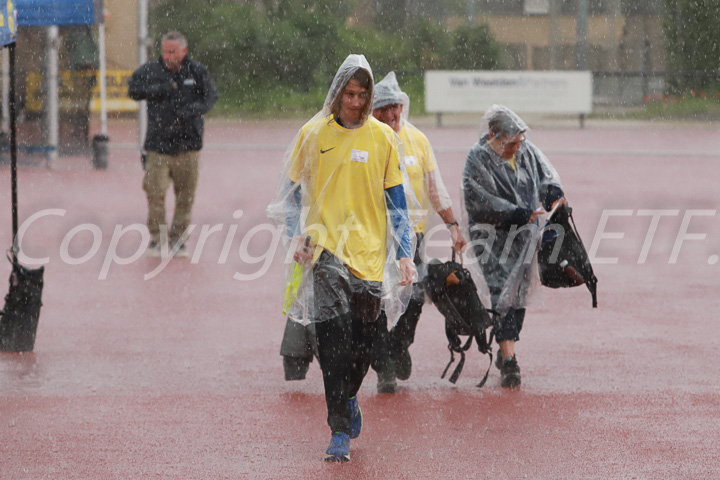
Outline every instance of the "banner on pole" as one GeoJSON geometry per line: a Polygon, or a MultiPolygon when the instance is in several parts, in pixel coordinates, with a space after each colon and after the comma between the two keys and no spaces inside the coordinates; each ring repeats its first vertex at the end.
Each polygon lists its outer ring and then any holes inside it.
{"type": "Polygon", "coordinates": [[[14,6],[14,0],[7,0],[7,2],[0,2],[0,46],[2,47],[16,42],[16,29],[17,23],[16,18],[16,14],[14,6]]]}
{"type": "Polygon", "coordinates": [[[17,10],[17,24],[22,27],[30,26],[93,25],[102,22],[103,0],[13,0],[17,10]]]}

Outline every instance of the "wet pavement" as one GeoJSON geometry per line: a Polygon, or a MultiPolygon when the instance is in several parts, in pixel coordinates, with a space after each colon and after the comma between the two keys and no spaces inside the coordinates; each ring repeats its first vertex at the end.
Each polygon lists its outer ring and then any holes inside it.
{"type": "MultiPolygon", "coordinates": [[[[456,386],[438,378],[449,359],[440,313],[426,304],[413,347],[413,374],[394,395],[376,395],[374,372],[369,374],[359,396],[366,423],[361,436],[352,442],[350,464],[325,464],[321,459],[329,439],[320,370],[314,362],[305,381],[284,382],[279,347],[285,321],[280,311],[283,252],[267,224],[264,209],[273,194],[283,152],[300,123],[210,121],[203,154],[189,258],[166,261],[142,257],[146,208],[133,121],[112,122],[109,169],[93,171],[90,160],[76,157],[22,165],[18,175],[24,259],[46,260],[45,287],[35,350],[27,354],[0,353],[0,480],[177,478],[270,479],[561,479],[720,478],[720,368],[714,360],[720,346],[719,291],[720,219],[717,179],[720,174],[720,132],[704,125],[690,126],[590,124],[588,129],[550,127],[533,130],[528,136],[549,155],[560,174],[582,238],[595,258],[599,308],[594,310],[585,287],[558,291],[546,289],[529,309],[517,352],[524,380],[520,390],[502,390],[494,366],[486,387],[474,388],[487,367],[487,358],[472,350],[456,386]]],[[[459,199],[459,180],[466,152],[476,140],[477,127],[435,128],[424,128],[436,150],[444,179],[456,206],[459,199]]],[[[0,182],[0,245],[11,245],[9,167],[1,165],[0,182]]],[[[446,257],[448,248],[439,244],[428,249],[430,257],[446,257]]],[[[6,282],[11,265],[1,262],[0,281],[6,282]]]]}

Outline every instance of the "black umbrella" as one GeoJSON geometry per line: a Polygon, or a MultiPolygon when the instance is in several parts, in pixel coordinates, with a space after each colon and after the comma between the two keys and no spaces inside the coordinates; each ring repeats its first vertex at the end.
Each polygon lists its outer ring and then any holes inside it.
{"type": "Polygon", "coordinates": [[[16,85],[15,76],[15,42],[8,44],[9,54],[9,67],[10,87],[9,92],[10,134],[11,180],[13,244],[8,256],[12,264],[12,269],[9,292],[6,296],[4,309],[0,312],[0,350],[5,351],[20,352],[33,351],[36,333],[40,313],[44,266],[37,269],[28,269],[18,263],[17,254],[19,247],[17,243],[18,223],[17,186],[17,134],[15,89],[16,85]]]}

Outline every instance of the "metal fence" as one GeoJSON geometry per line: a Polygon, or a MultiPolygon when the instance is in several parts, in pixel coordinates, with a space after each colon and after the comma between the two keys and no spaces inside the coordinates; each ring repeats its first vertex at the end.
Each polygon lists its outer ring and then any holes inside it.
{"type": "Polygon", "coordinates": [[[717,72],[701,71],[668,74],[664,72],[593,72],[593,105],[598,106],[638,106],[652,100],[663,99],[672,94],[680,95],[692,92],[702,96],[704,91],[710,91],[714,92],[720,90],[720,76],[717,72]],[[676,83],[683,86],[679,90],[675,87],[676,83]]]}
{"type": "Polygon", "coordinates": [[[593,72],[593,105],[598,106],[635,106],[643,104],[649,97],[666,94],[666,73],[622,72],[593,72]]]}

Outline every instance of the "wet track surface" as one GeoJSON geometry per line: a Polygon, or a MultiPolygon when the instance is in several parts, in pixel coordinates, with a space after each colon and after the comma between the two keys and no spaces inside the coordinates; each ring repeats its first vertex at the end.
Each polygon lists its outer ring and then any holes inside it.
{"type": "MultiPolygon", "coordinates": [[[[285,322],[280,312],[282,248],[273,255],[275,238],[268,229],[264,210],[273,193],[283,151],[300,124],[248,124],[215,121],[208,129],[193,220],[198,226],[190,245],[191,258],[168,262],[134,256],[144,248],[141,230],[146,211],[140,164],[134,149],[134,122],[112,123],[109,170],[92,171],[89,159],[61,158],[50,167],[23,164],[19,170],[20,223],[40,214],[28,227],[22,245],[26,256],[47,259],[43,305],[34,353],[0,353],[0,480],[177,478],[182,479],[577,479],[720,478],[720,368],[715,360],[720,344],[720,264],[719,134],[715,127],[611,126],[589,124],[589,128],[537,128],[528,135],[549,156],[560,174],[586,248],[595,245],[599,308],[593,311],[587,289],[545,290],[529,310],[517,351],[524,382],[519,390],[502,390],[494,366],[486,387],[474,388],[487,367],[487,358],[472,350],[456,386],[438,378],[449,359],[440,313],[427,303],[412,347],[413,373],[394,396],[375,394],[375,373],[369,374],[359,396],[366,423],[361,436],[352,442],[350,464],[325,464],[321,459],[329,439],[321,376],[316,362],[303,382],[284,382],[279,346],[285,322]]],[[[436,150],[448,191],[458,205],[460,175],[467,150],[475,142],[477,128],[424,128],[436,150]]],[[[11,245],[9,167],[1,165],[0,176],[0,245],[11,245]]],[[[430,257],[447,257],[447,247],[429,247],[430,257]]],[[[0,281],[7,281],[11,265],[1,262],[0,281]]]]}

